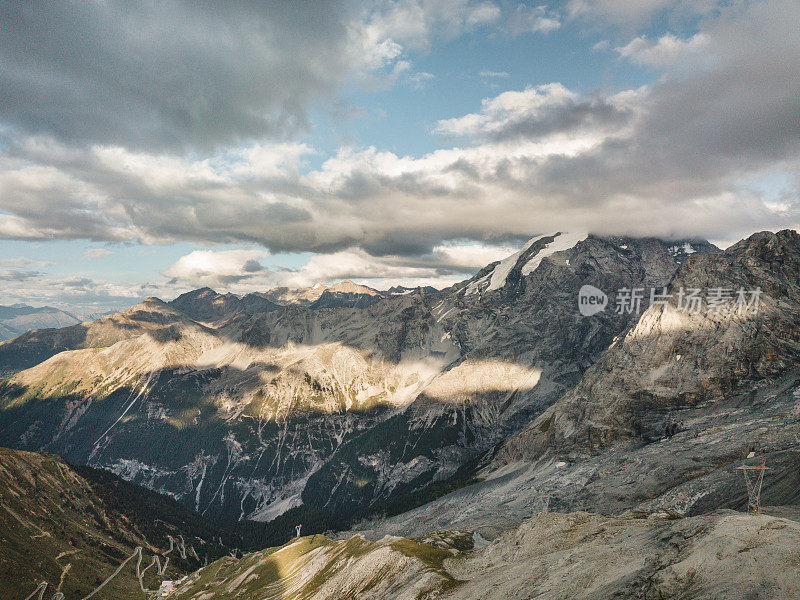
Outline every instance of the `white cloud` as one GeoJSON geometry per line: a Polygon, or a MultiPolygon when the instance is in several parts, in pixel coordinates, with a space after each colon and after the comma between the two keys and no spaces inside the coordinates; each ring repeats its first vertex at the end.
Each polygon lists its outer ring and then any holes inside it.
{"type": "Polygon", "coordinates": [[[265,252],[260,250],[237,249],[220,251],[206,250],[196,250],[182,257],[164,272],[165,276],[177,282],[185,282],[194,287],[200,287],[207,286],[212,287],[227,286],[252,277],[267,270],[259,261],[269,255],[265,252]]]}
{"type": "Polygon", "coordinates": [[[668,13],[673,19],[679,16],[687,18],[705,14],[713,10],[719,4],[714,0],[567,0],[566,5],[566,11],[568,18],[582,20],[593,25],[600,23],[631,28],[637,28],[643,26],[661,13],[668,13]]]}
{"type": "Polygon", "coordinates": [[[516,251],[516,245],[460,243],[435,246],[430,252],[417,256],[402,256],[396,255],[374,256],[359,248],[312,256],[302,267],[295,270],[270,270],[263,267],[259,261],[266,257],[265,253],[247,249],[217,251],[211,250],[198,250],[184,256],[162,274],[171,281],[151,286],[152,292],[169,297],[189,288],[208,286],[222,292],[246,293],[255,290],[265,290],[275,287],[303,288],[319,283],[329,284],[348,279],[383,289],[396,285],[431,285],[442,288],[464,279],[488,264],[506,257],[516,251]]]}
{"type": "Polygon", "coordinates": [[[27,271],[11,269],[6,269],[4,270],[0,270],[0,281],[7,282],[22,282],[34,278],[41,277],[42,273],[35,271],[27,271]]]}
{"type": "Polygon", "coordinates": [[[689,64],[692,68],[712,64],[711,44],[708,36],[702,33],[698,33],[688,39],[684,40],[668,33],[657,40],[650,40],[643,36],[635,38],[625,46],[617,49],[620,55],[638,64],[656,67],[672,67],[689,64]]]}
{"type": "Polygon", "coordinates": [[[391,255],[377,257],[357,249],[315,256],[296,272],[279,274],[281,285],[292,287],[306,287],[318,282],[329,283],[345,279],[360,281],[384,289],[396,285],[430,285],[441,288],[464,279],[488,264],[506,257],[515,251],[516,247],[479,244],[463,244],[459,245],[442,245],[435,247],[427,254],[414,257],[391,255]]]}
{"type": "Polygon", "coordinates": [[[61,237],[83,237],[101,240],[122,240],[132,238],[132,227],[128,223],[120,224],[119,220],[122,215],[115,212],[104,190],[93,183],[84,179],[85,173],[72,173],[69,169],[49,164],[39,164],[0,154],[0,236],[12,239],[43,239],[61,237]]]}
{"type": "Polygon", "coordinates": [[[433,74],[426,72],[418,72],[408,76],[408,80],[413,84],[415,88],[420,89],[424,87],[425,82],[435,79],[435,77],[433,74]]]}
{"type": "Polygon", "coordinates": [[[515,36],[527,33],[543,33],[545,34],[560,28],[561,24],[559,16],[555,13],[549,10],[544,6],[528,6],[521,3],[511,14],[508,19],[508,26],[511,34],[515,36]]]}
{"type": "Polygon", "coordinates": [[[505,258],[518,250],[517,245],[460,244],[448,244],[435,247],[432,253],[441,263],[466,272],[476,271],[491,263],[505,258]]]}
{"type": "Polygon", "coordinates": [[[558,83],[527,87],[524,91],[507,91],[493,98],[483,100],[480,113],[475,113],[451,119],[440,120],[434,129],[435,133],[461,136],[484,134],[495,132],[504,127],[510,122],[521,117],[536,117],[549,108],[558,107],[576,99],[577,95],[558,83]]]}
{"type": "Polygon", "coordinates": [[[479,73],[479,77],[486,78],[496,78],[500,79],[507,78],[511,75],[507,72],[503,71],[498,71],[484,70],[479,73]]]}
{"type": "MultiPolygon", "coordinates": [[[[83,276],[61,277],[52,277],[37,273],[24,276],[11,276],[4,279],[0,288],[0,304],[7,304],[19,302],[37,305],[51,305],[69,310],[76,307],[85,307],[87,311],[106,310],[111,307],[122,308],[132,305],[149,294],[139,286],[119,284],[83,276]]],[[[0,279],[4,278],[0,271],[0,279]]]]}
{"type": "Polygon", "coordinates": [[[598,95],[582,96],[568,89],[558,82],[514,91],[504,92],[493,98],[483,100],[480,111],[460,117],[438,121],[433,132],[445,135],[467,137],[476,141],[493,142],[518,142],[513,155],[524,154],[524,144],[534,141],[542,147],[548,147],[550,153],[575,154],[576,150],[584,151],[612,135],[621,135],[633,121],[643,92],[630,90],[610,96],[598,95]]]}
{"type": "Polygon", "coordinates": [[[105,248],[94,248],[92,249],[87,249],[84,253],[84,258],[90,260],[97,259],[112,255],[115,253],[105,248]]]}
{"type": "Polygon", "coordinates": [[[392,2],[380,2],[370,9],[363,20],[366,29],[374,40],[391,40],[396,43],[414,48],[428,49],[437,38],[451,39],[478,27],[498,21],[501,15],[500,9],[494,2],[477,0],[400,0],[392,2]]]}
{"type": "MultiPolygon", "coordinates": [[[[354,75],[368,85],[389,85],[396,81],[400,75],[411,70],[412,66],[407,57],[409,51],[428,51],[436,41],[452,39],[480,27],[496,22],[501,16],[500,8],[494,3],[486,0],[385,0],[367,5],[358,19],[353,21],[349,30],[350,46],[354,49],[352,63],[354,75]]],[[[423,82],[412,75],[409,80],[419,85],[423,82]]],[[[416,74],[424,78],[426,74],[416,74]]]]}
{"type": "Polygon", "coordinates": [[[47,238],[46,234],[40,231],[36,226],[22,218],[14,215],[0,213],[0,237],[7,239],[33,240],[47,238]]]}
{"type": "Polygon", "coordinates": [[[390,278],[396,280],[412,277],[423,277],[431,274],[431,270],[401,265],[394,265],[384,260],[378,260],[361,250],[350,250],[324,255],[317,255],[311,258],[308,263],[295,273],[287,274],[284,280],[284,284],[290,287],[304,287],[312,285],[317,282],[325,283],[345,279],[385,279],[390,278]]]}
{"type": "Polygon", "coordinates": [[[0,266],[13,268],[36,267],[44,267],[51,266],[56,263],[45,261],[36,260],[25,257],[17,257],[15,258],[0,259],[0,266]]]}

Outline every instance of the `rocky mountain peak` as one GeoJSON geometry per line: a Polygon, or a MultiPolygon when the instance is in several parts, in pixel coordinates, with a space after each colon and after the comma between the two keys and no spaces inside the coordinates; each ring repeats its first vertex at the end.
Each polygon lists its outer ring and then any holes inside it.
{"type": "Polygon", "coordinates": [[[532,238],[522,246],[520,250],[500,261],[490,264],[469,281],[464,288],[464,295],[468,296],[494,292],[504,288],[512,275],[512,280],[530,274],[542,261],[546,257],[562,250],[568,250],[587,237],[587,234],[564,234],[557,232],[551,235],[539,235],[532,238]]]}
{"type": "Polygon", "coordinates": [[[754,276],[759,276],[766,280],[765,285],[777,277],[796,279],[800,262],[798,255],[798,248],[800,248],[800,235],[796,231],[787,229],[775,233],[767,231],[757,233],[739,242],[728,249],[727,254],[736,257],[736,264],[741,265],[742,269],[752,270],[754,276]]]}
{"type": "Polygon", "coordinates": [[[327,287],[327,290],[333,292],[350,293],[365,294],[377,296],[381,294],[378,291],[370,287],[355,283],[349,280],[344,280],[327,287]]]}
{"type": "Polygon", "coordinates": [[[98,322],[121,322],[121,320],[129,320],[147,322],[163,322],[180,320],[183,316],[176,308],[156,297],[150,297],[145,300],[121,312],[99,319],[98,322]]]}
{"type": "Polygon", "coordinates": [[[403,286],[392,286],[382,294],[389,296],[404,295],[419,291],[422,294],[430,294],[440,292],[437,288],[430,286],[411,287],[403,286]]]}
{"type": "Polygon", "coordinates": [[[178,298],[208,297],[209,295],[217,297],[218,293],[210,287],[205,286],[183,294],[178,298]]]}
{"type": "Polygon", "coordinates": [[[205,287],[182,294],[168,304],[192,319],[203,322],[213,322],[230,317],[236,311],[242,309],[242,299],[233,293],[221,294],[210,288],[205,287]]]}
{"type": "Polygon", "coordinates": [[[500,261],[490,264],[469,280],[455,286],[464,297],[512,297],[520,292],[519,284],[545,263],[557,263],[574,271],[610,263],[620,257],[640,261],[650,280],[669,279],[677,268],[689,255],[719,252],[718,248],[703,240],[662,240],[655,238],[612,236],[602,236],[580,232],[557,232],[553,234],[535,236],[522,246],[520,250],[500,261]]]}

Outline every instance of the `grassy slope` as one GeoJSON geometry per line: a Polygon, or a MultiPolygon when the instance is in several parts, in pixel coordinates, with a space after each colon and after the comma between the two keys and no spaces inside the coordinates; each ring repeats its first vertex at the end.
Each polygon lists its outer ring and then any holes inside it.
{"type": "Polygon", "coordinates": [[[297,600],[317,597],[346,599],[373,597],[412,598],[419,593],[421,597],[438,597],[439,593],[457,586],[458,582],[443,568],[445,559],[452,558],[455,552],[416,540],[389,538],[374,543],[357,536],[340,542],[321,535],[298,538],[283,546],[249,554],[239,560],[226,557],[191,575],[172,597],[176,600],[198,600],[202,598],[226,598],[240,600],[297,600]]]}
{"type": "MultiPolygon", "coordinates": [[[[167,535],[183,535],[187,542],[188,557],[184,560],[174,550],[165,579],[177,577],[202,565],[206,555],[212,560],[229,550],[214,539],[230,542],[225,532],[211,525],[170,499],[122,481],[112,475],[83,468],[74,468],[55,455],[21,452],[0,448],[0,583],[4,600],[24,599],[43,580],[49,583],[48,598],[58,586],[67,598],[80,598],[96,587],[138,546],[143,546],[145,558],[143,566],[148,564],[153,553],[163,554],[169,547],[167,535]],[[194,557],[191,547],[195,549],[199,559],[194,557]]],[[[143,598],[134,574],[136,561],[132,562],[94,598],[143,598]]],[[[153,577],[150,569],[145,580],[146,585],[156,588],[161,578],[153,577]]]]}

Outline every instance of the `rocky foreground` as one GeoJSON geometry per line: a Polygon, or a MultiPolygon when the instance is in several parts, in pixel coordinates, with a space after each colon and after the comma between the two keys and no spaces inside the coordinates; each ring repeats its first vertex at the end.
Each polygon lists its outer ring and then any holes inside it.
{"type": "Polygon", "coordinates": [[[303,537],[280,547],[250,554],[241,559],[223,558],[191,575],[168,598],[178,600],[238,599],[242,600],[345,599],[401,599],[440,598],[465,599],[605,599],[620,598],[665,599],[694,598],[729,600],[733,598],[800,598],[800,511],[781,509],[783,516],[719,511],[704,516],[681,518],[673,513],[628,513],[616,518],[587,513],[540,513],[490,543],[465,531],[445,531],[412,540],[390,536],[373,543],[359,536],[337,542],[321,535],[303,537]]]}

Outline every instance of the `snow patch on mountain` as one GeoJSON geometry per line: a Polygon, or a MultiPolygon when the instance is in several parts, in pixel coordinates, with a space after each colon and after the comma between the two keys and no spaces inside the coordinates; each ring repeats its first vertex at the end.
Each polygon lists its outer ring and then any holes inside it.
{"type": "Polygon", "coordinates": [[[480,278],[475,281],[470,283],[466,288],[465,295],[470,295],[481,292],[481,287],[488,282],[492,274],[490,271],[490,273],[480,278]]]}
{"type": "Polygon", "coordinates": [[[527,241],[520,250],[497,263],[492,270],[467,285],[464,295],[470,295],[483,292],[489,292],[499,290],[506,285],[509,274],[519,265],[521,261],[526,261],[520,270],[521,276],[528,276],[540,265],[543,259],[557,252],[568,250],[587,238],[589,233],[582,232],[560,233],[536,236],[527,241]],[[546,238],[554,238],[534,254],[530,254],[532,246],[546,238]]]}
{"type": "Polygon", "coordinates": [[[559,233],[553,241],[549,243],[535,255],[528,260],[521,270],[521,275],[526,276],[533,272],[540,264],[543,259],[557,252],[571,249],[571,248],[588,237],[588,232],[574,232],[572,233],[559,233]]]}
{"type": "Polygon", "coordinates": [[[503,260],[496,266],[492,272],[490,283],[486,291],[491,291],[499,289],[503,287],[509,274],[520,258],[530,247],[544,236],[540,235],[530,239],[519,251],[503,260]]]}
{"type": "Polygon", "coordinates": [[[687,255],[695,253],[696,251],[689,242],[685,242],[681,245],[675,245],[670,248],[670,252],[671,251],[673,255],[685,254],[687,255]]]}

